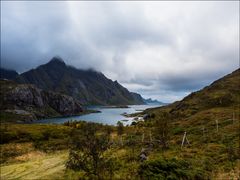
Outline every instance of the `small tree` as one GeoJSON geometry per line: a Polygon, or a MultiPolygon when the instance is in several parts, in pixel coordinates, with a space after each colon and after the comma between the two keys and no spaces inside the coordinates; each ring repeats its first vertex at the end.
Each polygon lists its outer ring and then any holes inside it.
{"type": "Polygon", "coordinates": [[[108,149],[110,145],[109,140],[109,134],[101,132],[97,133],[97,125],[93,123],[87,123],[82,126],[81,130],[74,129],[74,131],[72,134],[71,145],[70,149],[69,158],[66,164],[66,167],[70,169],[77,170],[81,170],[85,171],[88,175],[92,175],[100,179],[103,171],[106,166],[105,163],[107,158],[104,157],[104,152],[108,149]]]}
{"type": "Polygon", "coordinates": [[[122,122],[118,121],[117,124],[117,132],[120,137],[120,142],[123,147],[123,142],[122,135],[124,131],[124,127],[122,122]]]}
{"type": "Polygon", "coordinates": [[[157,116],[156,115],[155,127],[154,134],[157,140],[159,140],[161,145],[162,145],[162,149],[164,150],[168,147],[169,131],[169,122],[168,124],[170,117],[169,119],[169,114],[165,112],[160,112],[162,113],[157,116]]]}
{"type": "Polygon", "coordinates": [[[122,135],[124,131],[124,127],[122,122],[118,121],[117,124],[117,129],[118,135],[122,135]]]}
{"type": "Polygon", "coordinates": [[[108,136],[109,135],[110,136],[113,131],[113,128],[110,126],[105,126],[105,130],[108,136]]]}

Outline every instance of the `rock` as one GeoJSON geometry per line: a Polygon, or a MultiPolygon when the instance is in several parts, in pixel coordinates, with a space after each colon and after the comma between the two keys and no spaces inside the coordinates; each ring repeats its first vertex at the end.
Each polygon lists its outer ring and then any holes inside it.
{"type": "Polygon", "coordinates": [[[54,109],[61,114],[66,115],[72,115],[76,114],[80,112],[82,112],[82,108],[80,102],[77,102],[79,101],[73,99],[72,97],[65,95],[54,93],[53,94],[52,92],[47,94],[48,98],[48,99],[47,103],[54,109]]]}
{"type": "Polygon", "coordinates": [[[144,114],[143,117],[144,120],[148,119],[149,117],[150,119],[150,115],[148,114],[144,114]]]}
{"type": "Polygon", "coordinates": [[[29,117],[33,119],[47,117],[57,116],[61,115],[65,116],[74,115],[78,114],[83,111],[82,107],[80,102],[69,96],[58,93],[51,92],[42,90],[38,88],[33,85],[23,84],[18,84],[12,81],[4,80],[0,80],[1,90],[0,97],[2,100],[0,104],[0,111],[4,111],[8,113],[29,117]]]}
{"type": "Polygon", "coordinates": [[[42,97],[42,90],[39,89],[31,85],[21,85],[17,86],[7,93],[6,99],[7,101],[16,102],[16,105],[22,106],[27,105],[32,105],[38,107],[43,107],[44,105],[44,103],[42,97]]]}
{"type": "Polygon", "coordinates": [[[140,161],[144,161],[147,160],[147,156],[145,154],[141,154],[140,157],[140,161]]]}
{"type": "Polygon", "coordinates": [[[16,113],[14,114],[25,115],[31,115],[31,113],[27,111],[23,110],[19,110],[15,109],[17,110],[5,110],[5,112],[16,113]]]}
{"type": "Polygon", "coordinates": [[[147,160],[147,150],[144,148],[143,147],[140,153],[140,161],[144,161],[147,160]]]}

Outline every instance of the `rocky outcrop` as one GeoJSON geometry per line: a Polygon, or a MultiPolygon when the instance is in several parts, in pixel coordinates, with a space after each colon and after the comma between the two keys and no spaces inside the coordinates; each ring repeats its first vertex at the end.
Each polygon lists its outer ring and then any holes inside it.
{"type": "Polygon", "coordinates": [[[82,109],[80,103],[80,102],[69,96],[57,93],[49,92],[44,91],[44,102],[45,102],[51,107],[61,114],[66,115],[73,115],[78,113],[82,111],[82,109]]]}
{"type": "Polygon", "coordinates": [[[42,90],[39,89],[31,85],[16,85],[16,87],[5,93],[7,94],[3,97],[3,99],[4,101],[8,103],[10,102],[15,104],[15,105],[20,107],[25,106],[33,106],[38,108],[43,107],[46,103],[43,102],[42,90]]]}
{"type": "Polygon", "coordinates": [[[51,92],[42,90],[38,88],[33,85],[23,84],[18,84],[12,81],[4,80],[0,80],[1,87],[1,91],[0,96],[1,97],[0,110],[5,112],[18,114],[21,115],[27,115],[32,117],[39,118],[57,116],[74,115],[79,113],[83,111],[80,102],[69,96],[58,93],[51,92]]]}

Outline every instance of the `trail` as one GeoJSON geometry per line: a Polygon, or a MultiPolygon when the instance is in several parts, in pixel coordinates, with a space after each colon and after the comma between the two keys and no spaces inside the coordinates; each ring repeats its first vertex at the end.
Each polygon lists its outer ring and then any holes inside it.
{"type": "Polygon", "coordinates": [[[17,163],[1,166],[0,170],[1,174],[0,180],[14,179],[25,179],[23,180],[32,179],[61,179],[63,178],[65,166],[64,165],[67,158],[67,152],[62,152],[60,153],[53,154],[47,155],[45,155],[41,157],[34,158],[31,160],[24,162],[17,163]]]}

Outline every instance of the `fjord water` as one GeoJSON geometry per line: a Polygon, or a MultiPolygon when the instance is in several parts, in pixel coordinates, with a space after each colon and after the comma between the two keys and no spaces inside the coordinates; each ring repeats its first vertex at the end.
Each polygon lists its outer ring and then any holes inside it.
{"type": "Polygon", "coordinates": [[[123,116],[123,113],[131,114],[132,113],[140,112],[148,108],[152,108],[162,106],[160,105],[154,105],[148,104],[150,105],[133,105],[127,106],[130,108],[111,108],[102,106],[88,107],[88,109],[97,110],[102,112],[98,113],[93,113],[84,115],[67,117],[63,117],[47,119],[44,119],[36,121],[35,123],[51,123],[60,124],[70,120],[85,121],[93,122],[111,125],[116,125],[118,121],[122,121],[124,125],[131,124],[131,123],[133,119],[132,117],[127,117],[123,116]]]}

